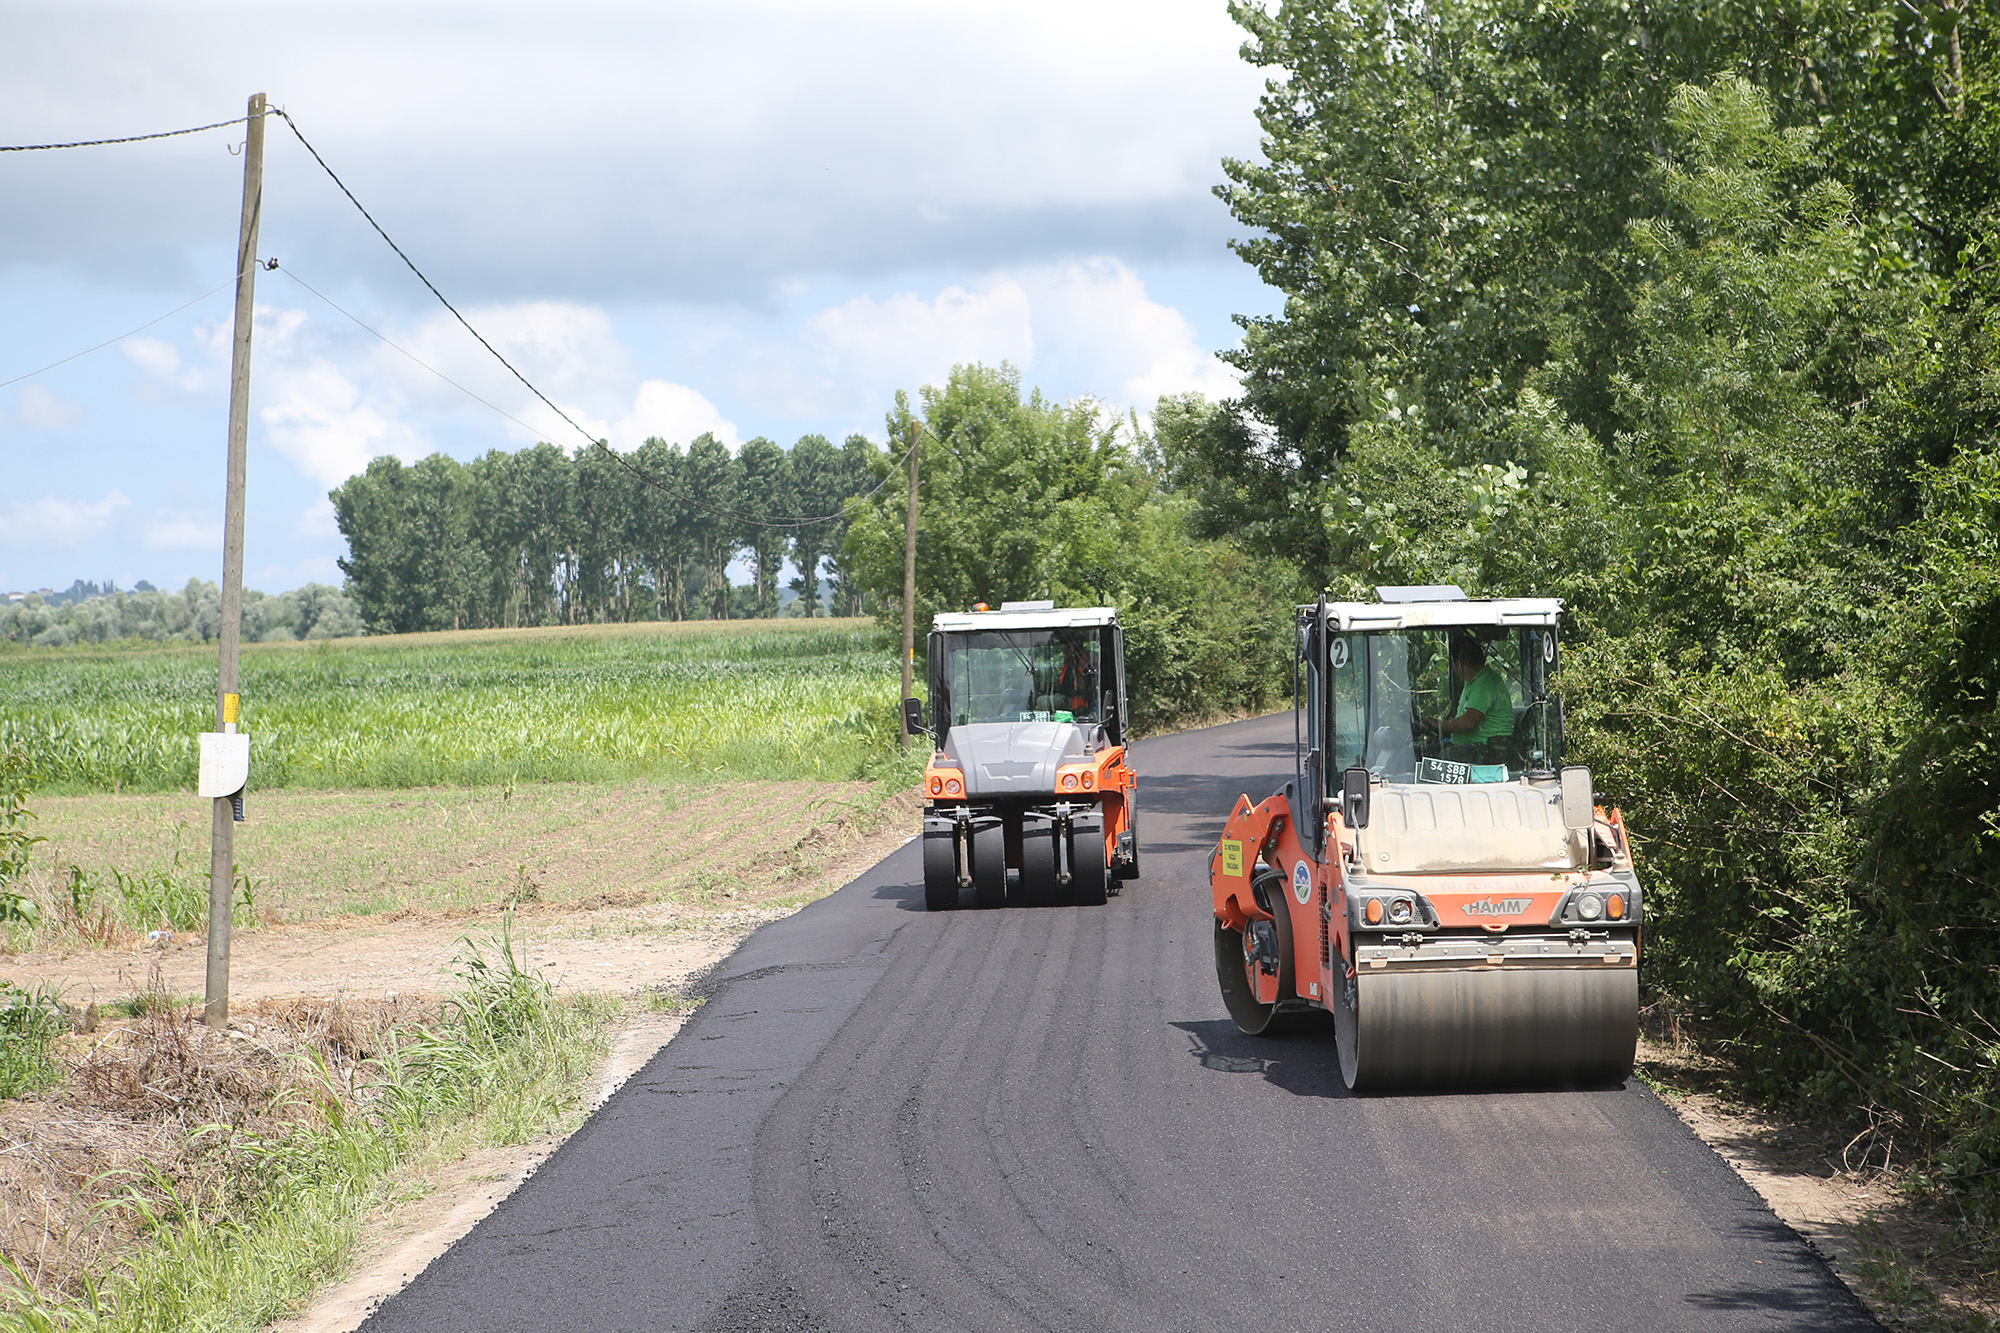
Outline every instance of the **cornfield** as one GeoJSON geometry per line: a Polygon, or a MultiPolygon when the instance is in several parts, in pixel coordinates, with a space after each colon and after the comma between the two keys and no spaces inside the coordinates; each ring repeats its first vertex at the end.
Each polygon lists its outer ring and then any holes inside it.
{"type": "MultiPolygon", "coordinates": [[[[241,728],[252,735],[252,787],[399,787],[655,777],[844,779],[872,775],[893,754],[899,679],[893,643],[866,622],[763,622],[435,634],[244,648],[241,728]]],[[[24,745],[44,791],[70,793],[193,787],[197,768],[195,734],[214,727],[215,650],[169,648],[143,651],[34,651],[0,656],[0,746],[24,745]]]]}

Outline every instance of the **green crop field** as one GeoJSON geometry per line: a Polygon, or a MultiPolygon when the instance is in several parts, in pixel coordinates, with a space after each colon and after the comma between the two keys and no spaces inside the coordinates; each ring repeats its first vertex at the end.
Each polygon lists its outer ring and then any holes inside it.
{"type": "MultiPolygon", "coordinates": [[[[242,661],[242,726],[253,738],[252,789],[398,787],[631,778],[848,779],[875,775],[894,763],[899,673],[893,639],[865,620],[647,623],[641,624],[432,634],[246,646],[242,661]]],[[[64,793],[191,788],[196,778],[196,733],[213,728],[216,649],[177,648],[22,651],[0,655],[0,745],[25,745],[45,792],[64,793]]]]}

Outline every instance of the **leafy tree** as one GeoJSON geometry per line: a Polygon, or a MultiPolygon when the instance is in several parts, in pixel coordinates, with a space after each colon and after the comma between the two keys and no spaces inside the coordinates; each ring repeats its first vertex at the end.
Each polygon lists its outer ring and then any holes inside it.
{"type": "MultiPolygon", "coordinates": [[[[831,552],[830,602],[836,615],[855,616],[865,614],[867,591],[847,540],[855,517],[851,508],[840,524],[829,525],[827,538],[831,552]]],[[[879,449],[863,435],[851,434],[844,440],[840,455],[840,473],[843,493],[848,496],[864,496],[876,492],[887,466],[879,449]]],[[[900,452],[891,450],[890,459],[900,458],[900,452]]]]}
{"type": "Polygon", "coordinates": [[[743,503],[742,465],[726,446],[709,433],[702,434],[688,447],[683,474],[685,492],[703,515],[696,531],[694,554],[706,619],[731,619],[728,568],[740,547],[739,523],[733,516],[743,503]]]}
{"type": "Polygon", "coordinates": [[[412,614],[404,581],[406,557],[406,474],[400,460],[386,454],[371,460],[366,469],[329,492],[338,526],[351,554],[338,562],[346,578],[347,589],[356,600],[371,634],[403,632],[412,614]]]}
{"type": "MultiPolygon", "coordinates": [[[[839,513],[848,495],[841,455],[823,435],[811,434],[801,437],[791,449],[789,463],[796,511],[800,517],[819,517],[839,513]]],[[[838,549],[843,527],[840,519],[792,529],[791,559],[798,572],[790,586],[800,594],[806,616],[822,614],[822,567],[830,553],[838,549]]]]}
{"type": "MultiPolygon", "coordinates": [[[[779,520],[794,517],[798,512],[789,457],[780,446],[760,436],[743,444],[737,456],[741,474],[741,503],[748,518],[779,520]]],[[[790,539],[790,530],[767,523],[744,522],[739,538],[752,554],[755,616],[768,618],[777,615],[778,597],[777,581],[790,539]]]]}
{"type": "Polygon", "coordinates": [[[656,600],[655,614],[659,619],[680,620],[687,619],[687,571],[700,515],[676,494],[686,485],[686,460],[679,446],[655,437],[649,438],[633,456],[634,465],[658,484],[650,486],[642,485],[633,498],[638,546],[650,576],[656,600]]]}

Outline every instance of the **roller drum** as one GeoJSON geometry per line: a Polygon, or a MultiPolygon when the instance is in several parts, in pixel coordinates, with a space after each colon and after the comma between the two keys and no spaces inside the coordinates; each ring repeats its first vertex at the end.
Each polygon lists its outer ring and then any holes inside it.
{"type": "Polygon", "coordinates": [[[1343,1079],[1355,1090],[1526,1085],[1583,1087],[1615,1085],[1630,1076],[1637,1044],[1637,969],[1523,968],[1365,974],[1357,977],[1353,1009],[1336,1015],[1343,1079]]]}

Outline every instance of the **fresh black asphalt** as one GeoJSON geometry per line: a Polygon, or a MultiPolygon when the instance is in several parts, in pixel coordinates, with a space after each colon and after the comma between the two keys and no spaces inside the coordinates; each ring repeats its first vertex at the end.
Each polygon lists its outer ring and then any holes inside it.
{"type": "Polygon", "coordinates": [[[1236,795],[1267,796],[1292,769],[1292,719],[1289,714],[1141,743],[1143,877],[1105,907],[925,913],[915,843],[827,899],[755,933],[715,974],[698,1014],[510,1198],[368,1321],[370,1333],[466,1330],[1129,1330],[1848,1330],[1878,1328],[1792,1231],[1642,1084],[1602,1091],[1363,1097],[1345,1095],[1323,1024],[1277,1039],[1244,1038],[1227,1022],[1214,979],[1205,858],[1236,795]]]}

